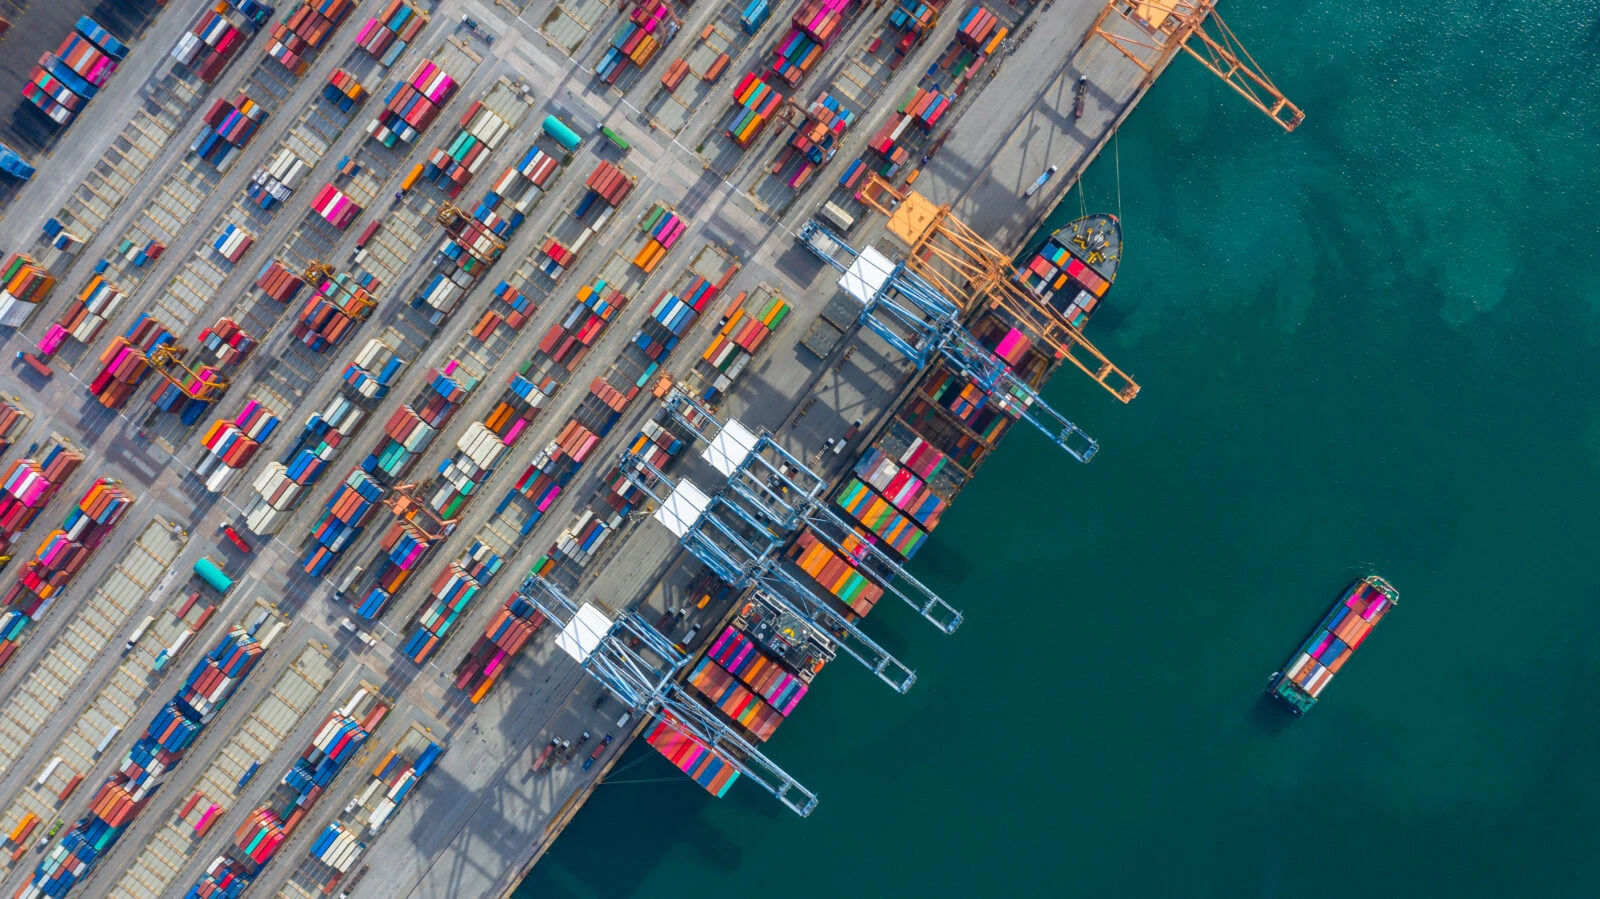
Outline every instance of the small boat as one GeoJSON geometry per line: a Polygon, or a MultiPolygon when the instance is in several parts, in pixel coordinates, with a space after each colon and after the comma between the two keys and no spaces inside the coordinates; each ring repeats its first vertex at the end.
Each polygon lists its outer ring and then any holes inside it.
{"type": "Polygon", "coordinates": [[[1380,576],[1372,575],[1360,580],[1347,589],[1282,670],[1275,673],[1268,681],[1267,692],[1283,704],[1298,718],[1315,705],[1326,686],[1376,626],[1398,602],[1398,592],[1380,576]]]}

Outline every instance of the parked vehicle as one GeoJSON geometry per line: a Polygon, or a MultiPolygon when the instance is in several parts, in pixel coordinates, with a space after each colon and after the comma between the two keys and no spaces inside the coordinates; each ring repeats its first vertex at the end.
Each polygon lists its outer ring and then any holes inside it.
{"type": "Polygon", "coordinates": [[[584,731],[575,745],[564,742],[562,750],[561,765],[570,762],[582,745],[589,740],[591,735],[589,731],[584,731]]]}
{"type": "Polygon", "coordinates": [[[1084,113],[1086,104],[1087,82],[1087,75],[1082,75],[1078,80],[1076,87],[1076,93],[1074,111],[1074,118],[1081,118],[1084,113]]]}
{"type": "Polygon", "coordinates": [[[1055,174],[1058,169],[1058,165],[1052,165],[1047,168],[1025,192],[1024,197],[1031,197],[1055,174]]]}
{"type": "Polygon", "coordinates": [[[474,19],[464,14],[461,19],[462,23],[474,34],[484,40],[488,44],[494,44],[495,37],[484,28],[474,19]]]}
{"type": "Polygon", "coordinates": [[[554,738],[536,755],[530,767],[531,772],[537,774],[547,770],[556,751],[561,748],[562,741],[558,738],[554,738]]]}
{"type": "Polygon", "coordinates": [[[16,356],[17,360],[25,362],[38,373],[47,378],[53,377],[53,370],[36,356],[32,353],[22,352],[19,351],[16,356]]]}
{"type": "Polygon", "coordinates": [[[253,551],[252,546],[244,540],[237,530],[230,525],[224,524],[221,529],[226,538],[238,549],[242,552],[249,553],[253,551]]]}
{"type": "Polygon", "coordinates": [[[593,751],[583,764],[582,769],[586,771],[591,769],[594,764],[604,753],[613,739],[613,735],[609,733],[604,736],[601,742],[593,751]]]}

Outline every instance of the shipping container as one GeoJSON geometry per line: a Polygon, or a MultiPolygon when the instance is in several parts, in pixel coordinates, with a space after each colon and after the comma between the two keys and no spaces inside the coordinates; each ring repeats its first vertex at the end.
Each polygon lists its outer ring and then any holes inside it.
{"type": "Polygon", "coordinates": [[[200,557],[194,564],[194,574],[219,593],[225,594],[233,587],[233,582],[223,571],[219,564],[207,557],[200,557]]]}

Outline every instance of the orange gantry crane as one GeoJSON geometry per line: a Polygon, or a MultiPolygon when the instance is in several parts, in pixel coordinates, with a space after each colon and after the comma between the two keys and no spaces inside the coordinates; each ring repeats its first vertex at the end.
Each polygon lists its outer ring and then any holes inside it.
{"type": "Polygon", "coordinates": [[[405,483],[393,488],[383,502],[396,516],[410,522],[430,540],[439,540],[453,532],[460,519],[445,519],[436,514],[428,504],[417,496],[418,483],[405,483]]]}
{"type": "Polygon", "coordinates": [[[333,290],[337,290],[342,296],[331,298],[356,321],[365,321],[377,305],[377,300],[365,290],[353,287],[347,281],[347,276],[339,276],[332,265],[319,259],[307,260],[301,277],[315,289],[321,290],[328,281],[333,283],[333,290]]]}
{"type": "Polygon", "coordinates": [[[1292,131],[1304,120],[1304,112],[1287,99],[1266,75],[1215,10],[1216,0],[1108,0],[1080,47],[1094,37],[1103,38],[1146,73],[1143,86],[1147,86],[1180,49],[1187,52],[1285,130],[1292,131]]]}
{"type": "Polygon", "coordinates": [[[887,230],[909,246],[905,264],[970,315],[984,308],[1001,310],[1037,343],[1048,346],[1056,358],[1069,361],[1124,403],[1131,401],[1139,391],[1139,384],[1115,365],[1078,330],[1052,308],[1014,281],[1012,260],[952,214],[949,205],[938,206],[915,191],[896,192],[892,185],[874,173],[858,195],[868,207],[888,216],[887,230]]]}
{"type": "Polygon", "coordinates": [[[182,360],[187,350],[173,342],[159,344],[148,355],[148,363],[160,376],[193,399],[209,403],[220,399],[230,385],[230,380],[215,367],[204,365],[195,368],[182,360]]]}
{"type": "MultiPolygon", "coordinates": [[[[485,257],[481,248],[475,246],[476,241],[458,241],[463,250],[477,260],[487,265],[493,264],[506,249],[506,242],[486,227],[475,228],[475,233],[487,241],[493,257],[485,257]]],[[[459,234],[467,225],[475,222],[467,212],[447,200],[442,200],[435,211],[434,221],[453,234],[459,234]]]]}

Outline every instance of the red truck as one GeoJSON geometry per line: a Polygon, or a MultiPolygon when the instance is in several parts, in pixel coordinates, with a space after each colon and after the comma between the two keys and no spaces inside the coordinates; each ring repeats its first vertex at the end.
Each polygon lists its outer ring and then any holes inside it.
{"type": "Polygon", "coordinates": [[[243,538],[231,525],[224,524],[222,528],[222,532],[229,542],[242,552],[249,553],[253,551],[252,546],[247,542],[243,538]]]}

